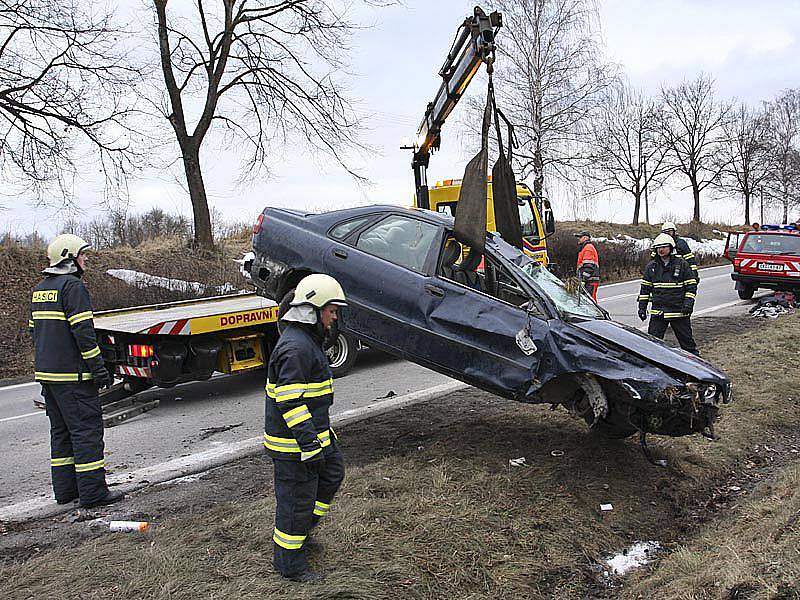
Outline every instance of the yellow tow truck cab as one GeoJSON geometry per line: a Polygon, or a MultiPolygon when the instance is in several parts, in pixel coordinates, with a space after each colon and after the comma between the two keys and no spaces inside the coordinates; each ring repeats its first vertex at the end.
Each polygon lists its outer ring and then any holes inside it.
{"type": "MultiPolygon", "coordinates": [[[[517,198],[523,237],[523,251],[537,261],[546,266],[549,261],[547,250],[546,239],[554,229],[553,217],[547,202],[543,203],[543,211],[546,215],[543,219],[532,192],[525,183],[517,183],[517,198]]],[[[461,185],[461,179],[449,179],[437,182],[429,191],[430,210],[444,213],[455,217],[461,185]]],[[[491,176],[488,183],[487,205],[487,230],[493,232],[497,230],[495,220],[491,176]]]]}

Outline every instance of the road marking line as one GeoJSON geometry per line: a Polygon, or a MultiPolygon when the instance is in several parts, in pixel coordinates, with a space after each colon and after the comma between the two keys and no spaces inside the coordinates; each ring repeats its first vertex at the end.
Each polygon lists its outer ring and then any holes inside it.
{"type": "Polygon", "coordinates": [[[5,418],[0,418],[0,423],[14,420],[21,419],[37,415],[44,415],[46,414],[44,410],[40,410],[38,411],[24,414],[5,418]]]}
{"type": "MultiPolygon", "coordinates": [[[[240,441],[219,445],[201,452],[181,457],[126,473],[115,473],[107,478],[108,484],[115,485],[127,492],[189,475],[203,472],[248,456],[256,455],[263,451],[263,434],[240,441]]],[[[342,412],[331,416],[332,425],[341,425],[382,414],[389,411],[436,398],[470,386],[458,381],[452,381],[443,384],[371,404],[367,406],[342,412]]],[[[39,497],[0,507],[0,520],[17,520],[27,518],[40,518],[74,510],[71,506],[57,506],[51,497],[39,497]]]]}
{"type": "MultiPolygon", "coordinates": [[[[604,284],[599,287],[599,291],[600,290],[606,289],[622,285],[629,284],[633,282],[638,281],[638,279],[633,279],[629,280],[608,284],[604,284]]],[[[716,269],[725,268],[730,268],[731,264],[724,264],[711,267],[706,267],[698,270],[700,273],[716,269]]],[[[713,279],[711,277],[701,279],[701,281],[707,279],[713,279]]]]}
{"type": "Polygon", "coordinates": [[[40,385],[36,382],[29,382],[25,383],[17,384],[6,386],[0,386],[0,391],[4,392],[13,390],[17,389],[21,389],[26,387],[40,385]]]}

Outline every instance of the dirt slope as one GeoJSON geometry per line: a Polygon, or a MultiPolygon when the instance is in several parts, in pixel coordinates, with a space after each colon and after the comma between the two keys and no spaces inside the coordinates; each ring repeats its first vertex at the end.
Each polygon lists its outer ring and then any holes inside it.
{"type": "Polygon", "coordinates": [[[180,598],[215,597],[370,598],[798,598],[800,573],[800,500],[797,489],[800,448],[796,377],[784,364],[796,350],[800,316],[766,323],[747,319],[698,319],[696,328],[709,358],[732,374],[736,399],[723,413],[715,443],[699,438],[651,439],[655,454],[668,460],[667,469],[647,465],[635,440],[611,442],[586,433],[585,426],[564,412],[500,400],[486,393],[469,390],[347,427],[339,432],[349,465],[348,477],[329,518],[314,536],[325,548],[313,550],[313,562],[327,573],[326,583],[316,586],[287,585],[271,572],[271,469],[268,461],[252,458],[207,473],[199,481],[157,486],[136,495],[111,513],[115,518],[151,518],[162,524],[150,535],[113,535],[87,525],[48,521],[10,527],[0,542],[5,597],[180,598]],[[659,540],[666,549],[659,561],[626,579],[605,578],[599,565],[606,557],[637,540],[659,540]],[[528,467],[510,467],[508,460],[525,456],[528,467]],[[601,513],[599,503],[613,503],[614,511],[601,513]]]}

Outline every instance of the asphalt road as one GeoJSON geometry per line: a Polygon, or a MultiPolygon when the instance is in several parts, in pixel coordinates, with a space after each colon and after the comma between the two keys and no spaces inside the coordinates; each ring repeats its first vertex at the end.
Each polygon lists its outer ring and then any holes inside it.
{"type": "MultiPolygon", "coordinates": [[[[172,459],[202,452],[261,435],[263,428],[263,371],[249,374],[216,377],[206,382],[187,384],[170,389],[147,392],[146,396],[160,397],[159,408],[105,431],[107,463],[111,472],[118,474],[160,464],[172,459]]],[[[23,384],[0,389],[0,450],[5,458],[0,464],[0,508],[39,497],[50,499],[48,422],[44,412],[34,408],[32,402],[39,394],[39,384],[23,384]]],[[[381,398],[424,390],[453,380],[416,365],[368,350],[361,354],[358,364],[352,373],[336,381],[336,401],[333,412],[340,413],[372,403],[381,398]]],[[[730,278],[730,265],[703,269],[695,314],[726,314],[744,313],[747,302],[739,301],[730,278]]],[[[599,291],[600,302],[616,320],[639,327],[643,326],[636,316],[637,281],[602,286],[599,291]]]]}

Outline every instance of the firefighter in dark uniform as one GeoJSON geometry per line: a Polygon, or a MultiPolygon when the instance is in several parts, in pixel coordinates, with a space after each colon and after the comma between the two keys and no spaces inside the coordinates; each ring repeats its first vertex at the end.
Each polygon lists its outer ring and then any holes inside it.
{"type": "MultiPolygon", "coordinates": [[[[686,240],[677,235],[676,225],[671,222],[665,222],[662,226],[661,233],[668,235],[673,239],[675,246],[675,254],[686,261],[690,266],[698,283],[700,279],[695,256],[691,250],[686,240]]],[[[651,259],[656,258],[656,253],[654,249],[651,252],[651,259]]]]}
{"type": "Polygon", "coordinates": [[[124,494],[108,489],[105,478],[103,426],[98,389],[111,384],[111,377],[106,368],[96,341],[90,297],[81,279],[86,263],[85,251],[90,245],[73,234],[63,234],[54,239],[47,249],[49,267],[43,271],[45,278],[34,288],[29,325],[35,348],[35,380],[40,382],[50,423],[52,481],[56,502],[64,505],[79,499],[80,506],[88,508],[109,504],[122,499],[124,494]]]}
{"type": "Polygon", "coordinates": [[[690,316],[693,311],[696,297],[697,280],[688,262],[674,254],[675,242],[669,235],[662,233],[654,239],[653,248],[657,256],[647,264],[644,271],[638,303],[638,315],[642,321],[647,320],[647,303],[652,303],[648,333],[663,340],[667,327],[671,326],[681,347],[692,354],[700,355],[693,337],[690,316]]]}
{"type": "Polygon", "coordinates": [[[273,461],[276,502],[276,517],[273,535],[275,569],[283,576],[294,581],[311,582],[321,580],[321,575],[310,570],[304,547],[310,531],[329,511],[332,501],[344,478],[344,462],[333,431],[330,426],[329,409],[333,402],[333,378],[323,347],[325,337],[337,319],[338,307],[345,305],[345,296],[339,283],[329,275],[316,274],[305,277],[297,286],[291,308],[281,319],[285,327],[270,357],[266,390],[264,444],[273,461]]]}
{"type": "Polygon", "coordinates": [[[591,242],[591,238],[588,231],[581,231],[574,234],[578,239],[578,244],[579,250],[576,268],[578,276],[588,292],[596,302],[600,279],[599,257],[596,248],[591,242]]]}

